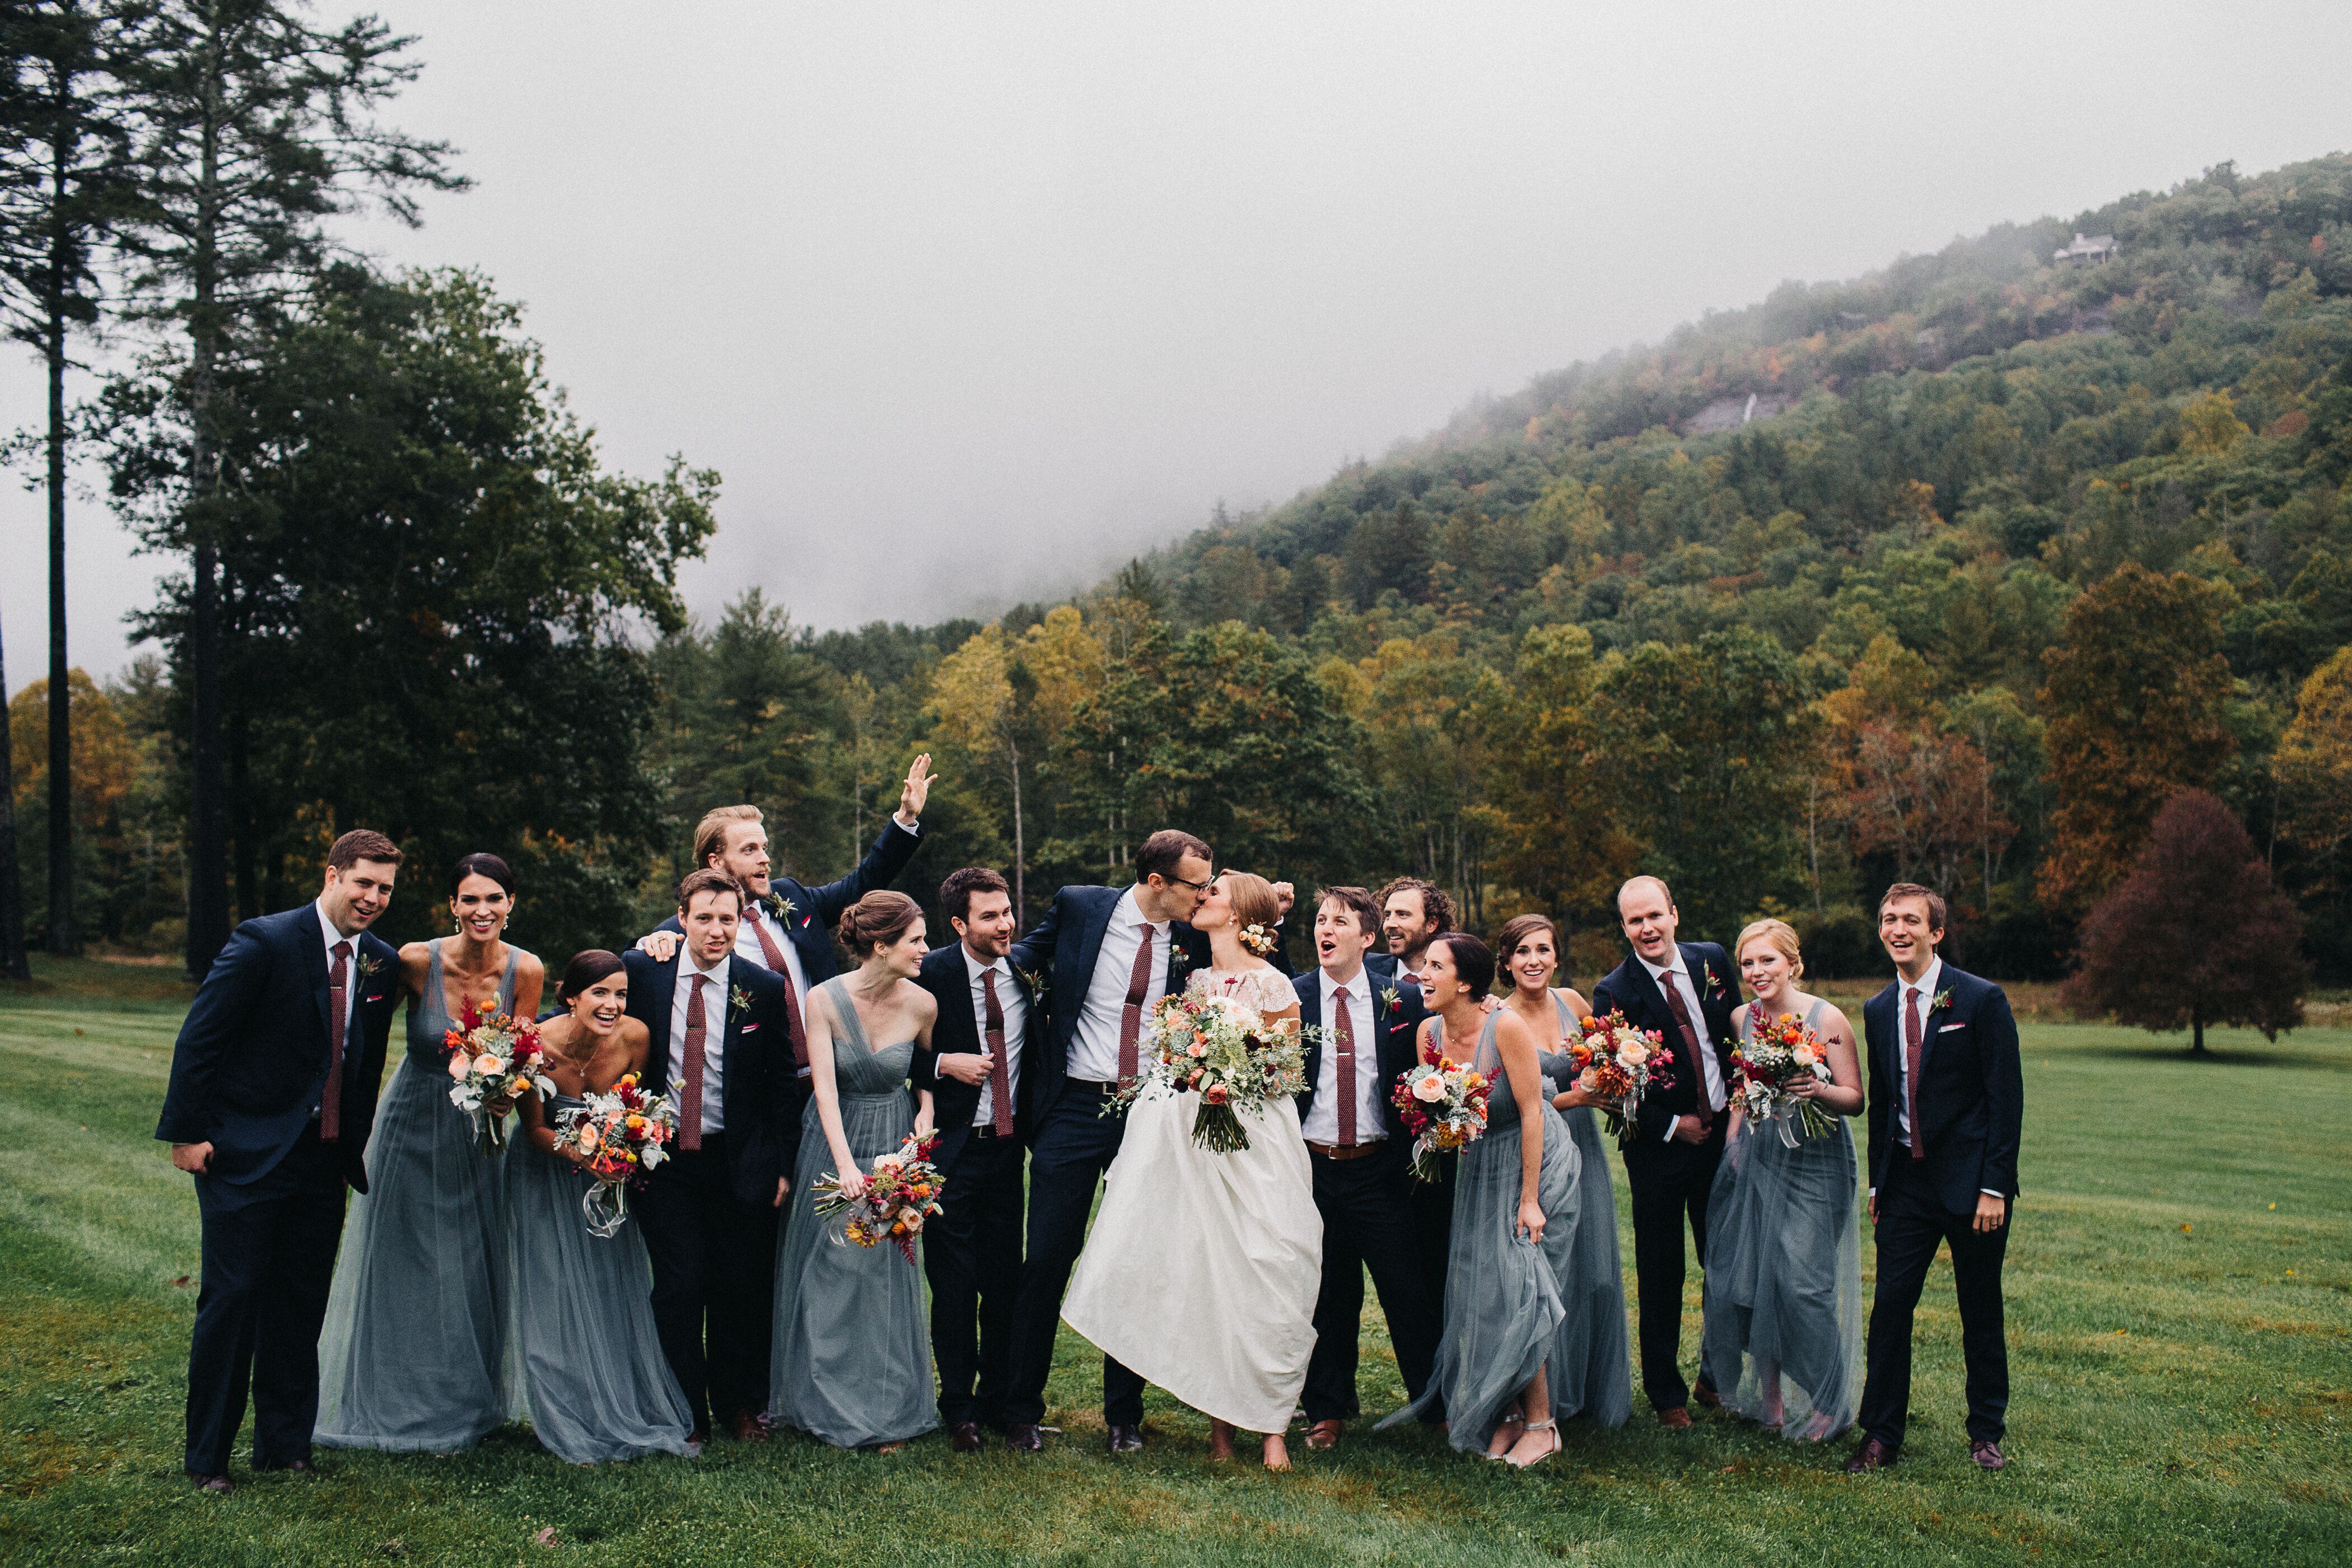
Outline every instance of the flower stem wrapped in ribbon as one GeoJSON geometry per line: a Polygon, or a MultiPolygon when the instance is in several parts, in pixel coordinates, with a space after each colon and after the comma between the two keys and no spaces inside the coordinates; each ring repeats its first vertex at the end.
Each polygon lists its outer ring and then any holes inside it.
{"type": "Polygon", "coordinates": [[[617,1235],[627,1218],[627,1192],[667,1158],[667,1149],[676,1137],[676,1110],[667,1097],[643,1092],[636,1074],[625,1075],[608,1092],[586,1095],[581,1107],[562,1109],[556,1117],[555,1136],[558,1152],[570,1152],[594,1180],[582,1203],[590,1234],[603,1239],[617,1235]]]}
{"type": "Polygon", "coordinates": [[[853,1198],[843,1192],[838,1173],[827,1173],[819,1178],[813,1192],[813,1210],[820,1218],[845,1213],[848,1216],[834,1245],[852,1244],[870,1248],[887,1240],[896,1245],[909,1264],[915,1263],[915,1243],[928,1219],[943,1211],[939,1198],[945,1182],[931,1158],[940,1140],[909,1135],[898,1152],[877,1156],[862,1195],[853,1198]]]}
{"type": "Polygon", "coordinates": [[[1392,1102],[1397,1106],[1412,1138],[1412,1172],[1416,1178],[1433,1183],[1440,1177],[1439,1154],[1465,1147],[1485,1132],[1492,1082],[1473,1068],[1441,1057],[1437,1061],[1407,1068],[1392,1089],[1392,1102]]]}
{"type": "Polygon", "coordinates": [[[551,1097],[557,1089],[542,1069],[543,1051],[536,1024],[469,1000],[463,1006],[458,1023],[445,1033],[444,1048],[448,1054],[447,1071],[454,1081],[449,1099],[471,1119],[482,1151],[494,1154],[503,1152],[507,1142],[504,1114],[491,1111],[493,1102],[508,1101],[533,1089],[551,1097]]]}
{"type": "Polygon", "coordinates": [[[1105,1107],[1112,1114],[1150,1092],[1197,1093],[1202,1100],[1192,1131],[1195,1145],[1221,1155],[1251,1147],[1240,1113],[1305,1090],[1304,1031],[1294,1018],[1268,1025],[1256,1009],[1221,995],[1168,996],[1152,1015],[1147,1058],[1136,1081],[1124,1087],[1105,1107]]]}
{"type": "Polygon", "coordinates": [[[1604,1015],[1591,1015],[1581,1020],[1582,1038],[1569,1045],[1580,1088],[1600,1101],[1608,1128],[1622,1146],[1631,1141],[1633,1119],[1644,1092],[1672,1087],[1670,1059],[1659,1032],[1636,1030],[1620,1010],[1604,1015]]]}
{"type": "Polygon", "coordinates": [[[1790,1093],[1790,1086],[1805,1079],[1826,1084],[1830,1080],[1822,1069],[1828,1058],[1823,1043],[1793,1015],[1784,1014],[1753,1029],[1750,1038],[1734,1049],[1730,1060],[1737,1080],[1735,1097],[1751,1121],[1776,1122],[1784,1146],[1796,1148],[1799,1135],[1792,1122],[1801,1125],[1806,1137],[1826,1137],[1835,1130],[1831,1116],[1811,1099],[1790,1093]]]}

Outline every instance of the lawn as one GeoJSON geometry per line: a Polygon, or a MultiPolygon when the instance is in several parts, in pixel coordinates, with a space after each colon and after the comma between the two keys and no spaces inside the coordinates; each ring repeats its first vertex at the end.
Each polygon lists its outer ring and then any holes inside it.
{"type": "MultiPolygon", "coordinates": [[[[179,1475],[184,1363],[198,1257],[194,1196],[151,1137],[183,994],[166,972],[89,964],[44,971],[45,982],[0,998],[0,1559],[9,1563],[2341,1563],[2352,1554],[2352,1028],[2313,1029],[2274,1044],[2224,1032],[2213,1061],[2188,1062],[2174,1043],[2114,1028],[2028,1023],[2025,1182],[2008,1270],[2013,1385],[2009,1469],[1988,1477],[1968,1464],[1949,1273],[1930,1278],[1910,1447],[1894,1472],[1847,1479],[1834,1452],[1799,1450],[1720,1417],[1668,1436],[1642,1416],[1615,1433],[1572,1425],[1563,1456],[1525,1475],[1454,1455],[1430,1430],[1364,1431],[1285,1479],[1207,1462],[1205,1421],[1154,1395],[1147,1453],[1113,1463],[1097,1451],[1097,1361],[1066,1332],[1050,1397],[1068,1435],[1041,1458],[957,1457],[936,1436],[893,1458],[836,1453],[798,1438],[599,1470],[565,1467],[518,1429],[452,1458],[330,1454],[320,1477],[245,1479],[229,1500],[194,1495],[179,1475]]],[[[1366,1408],[1401,1399],[1375,1320],[1368,1328],[1366,1408]]],[[[1695,1343],[1698,1298],[1693,1279],[1685,1344],[1695,1343]]]]}

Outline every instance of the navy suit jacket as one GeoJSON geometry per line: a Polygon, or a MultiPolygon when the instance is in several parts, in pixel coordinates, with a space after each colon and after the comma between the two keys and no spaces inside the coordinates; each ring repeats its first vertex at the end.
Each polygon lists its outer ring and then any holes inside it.
{"type": "MultiPolygon", "coordinates": [[[[1410,1140],[1391,1093],[1400,1078],[1417,1062],[1416,1032],[1426,1016],[1419,988],[1399,985],[1395,958],[1382,952],[1367,953],[1360,984],[1369,984],[1377,1037],[1374,1044],[1381,1083],[1380,1100],[1387,1135],[1389,1157],[1401,1161],[1408,1157],[1410,1140]],[[1391,989],[1397,993],[1393,1006],[1385,997],[1391,989]]],[[[1291,977],[1300,1000],[1302,1026],[1309,1031],[1305,1049],[1307,1089],[1297,1098],[1302,1125],[1315,1102],[1328,1025],[1322,1015],[1322,975],[1319,968],[1311,968],[1291,977]]]]}
{"type": "MultiPolygon", "coordinates": [[[[785,982],[761,966],[730,954],[724,1003],[722,1104],[728,1168],[736,1196],[744,1203],[766,1205],[773,1201],[777,1179],[793,1174],[786,1165],[788,1100],[794,1073],[784,1007],[785,982]]],[[[671,1019],[682,952],[661,963],[633,949],[622,955],[630,983],[626,1012],[646,1025],[651,1037],[642,1085],[649,1093],[673,1093],[669,1079],[671,1019]]]]}
{"type": "MultiPolygon", "coordinates": [[[[1111,915],[1127,889],[1104,887],[1072,886],[1060,889],[1044,919],[1014,946],[1011,957],[1013,967],[1041,976],[1047,999],[1045,1029],[1031,1028],[1024,1047],[1024,1098],[1033,1126],[1057,1101],[1066,1082],[1069,1047],[1111,915]]],[[[1166,991],[1181,994],[1189,971],[1209,964],[1208,941],[1185,921],[1171,921],[1166,991]]]]}
{"type": "MultiPolygon", "coordinates": [[[[940,1142],[933,1160],[945,1174],[968,1139],[980,1100],[981,1088],[937,1071],[940,1056],[980,1053],[986,1050],[972,1007],[969,975],[960,942],[932,950],[923,961],[917,982],[936,999],[939,1010],[929,1049],[918,1046],[911,1078],[914,1089],[933,1093],[934,1124],[940,1142]]],[[[1044,1037],[1040,999],[1029,994],[1017,971],[1013,984],[1021,986],[1026,1010],[1020,1065],[1012,1086],[1016,1135],[1026,1142],[1034,1045],[1044,1037]]]]}
{"type": "MultiPolygon", "coordinates": [[[[810,990],[837,973],[837,951],[830,931],[844,911],[870,889],[887,887],[905,868],[920,844],[919,836],[899,826],[895,818],[889,819],[866,856],[850,874],[834,882],[812,889],[789,877],[771,879],[770,906],[791,905],[790,910],[777,919],[798,954],[810,990]]],[[[683,927],[674,913],[656,929],[682,934],[683,927]]]]}
{"type": "MultiPolygon", "coordinates": [[[[323,1089],[330,1055],[328,959],[315,902],[240,923],[211,967],[177,1037],[166,1095],[155,1137],[174,1143],[213,1142],[209,1179],[233,1188],[250,1184],[275,1168],[302,1133],[323,1089]]],[[[364,1147],[371,1133],[391,1022],[400,993],[396,950],[364,931],[354,942],[355,1008],[345,1036],[339,1137],[344,1177],[355,1191],[367,1192],[364,1147]]]]}
{"type": "MultiPolygon", "coordinates": [[[[1590,1004],[1597,1015],[1620,1010],[1636,1029],[1657,1032],[1674,1058],[1672,1086],[1644,1093],[1635,1117],[1635,1137],[1624,1148],[1628,1159],[1634,1162],[1665,1155],[1668,1127],[1675,1117],[1705,1112],[1703,1068],[1687,1048],[1661,989],[1639,957],[1630,955],[1595,986],[1590,1004]]],[[[1705,1026],[1727,1093],[1734,1080],[1727,1058],[1737,1037],[1731,1019],[1738,1002],[1735,987],[1736,971],[1724,950],[1717,943],[1678,943],[1685,966],[1698,992],[1705,1026]]]]}
{"type": "MultiPolygon", "coordinates": [[[[1946,1005],[1931,1005],[1923,1019],[1923,1047],[1915,1138],[1922,1141],[1926,1171],[1948,1212],[1973,1213],[1979,1193],[1987,1189],[2012,1199],[2018,1192],[2017,1167],[2022,1120],[2021,1059],[2014,1017],[2000,986],[1945,963],[1939,973],[1937,996],[1949,995],[1946,1005]]],[[[1911,1156],[1895,1146],[1895,1106],[1901,1097],[1903,1037],[1898,980],[1872,998],[1863,1008],[1868,1052],[1869,1170],[1872,1188],[1881,1185],[1888,1160],[1911,1156]]]]}

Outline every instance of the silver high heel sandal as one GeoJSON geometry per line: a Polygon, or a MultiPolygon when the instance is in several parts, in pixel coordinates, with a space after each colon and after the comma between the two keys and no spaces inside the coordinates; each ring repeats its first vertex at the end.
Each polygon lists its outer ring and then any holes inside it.
{"type": "Polygon", "coordinates": [[[1521,1468],[1531,1468],[1559,1452],[1562,1447],[1562,1440],[1558,1433],[1556,1418],[1548,1418],[1542,1421],[1527,1423],[1525,1430],[1528,1433],[1544,1432],[1550,1434],[1550,1445],[1546,1453],[1523,1462],[1511,1459],[1507,1454],[1503,1457],[1506,1462],[1521,1468]]]}

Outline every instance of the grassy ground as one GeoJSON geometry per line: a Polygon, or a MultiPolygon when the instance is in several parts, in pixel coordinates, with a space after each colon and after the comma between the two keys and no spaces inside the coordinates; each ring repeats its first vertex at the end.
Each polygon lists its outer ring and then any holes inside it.
{"type": "MultiPolygon", "coordinates": [[[[225,1500],[193,1495],[178,1475],[184,1361],[198,1255],[194,1198],[150,1137],[184,993],[164,971],[80,966],[0,1001],[0,1562],[89,1563],[2343,1563],[2352,1547],[2352,1137],[2340,1107],[2352,1085],[2352,1029],[2313,1030],[2278,1045],[2222,1034],[2216,1061],[2189,1064],[2169,1043],[2112,1028],[2028,1024],[2025,1184],[2008,1273],[2013,1389],[2009,1470],[1985,1477],[1965,1461],[1956,1323],[1946,1270],[1930,1278],[1911,1446],[1896,1471],[1855,1480],[1836,1472],[1837,1452],[1801,1451],[1719,1418],[1672,1437],[1643,1419],[1615,1433],[1572,1426],[1564,1456],[1525,1476],[1452,1455],[1431,1432],[1363,1433],[1285,1479],[1207,1463],[1204,1421],[1154,1396],[1149,1452],[1114,1464],[1095,1449],[1096,1361],[1066,1333],[1051,1394],[1070,1436],[1040,1458],[954,1456],[935,1437],[894,1458],[837,1454],[802,1439],[595,1471],[564,1467],[516,1431],[454,1458],[333,1455],[319,1479],[260,1478],[225,1500]]],[[[1366,1405],[1386,1409],[1401,1397],[1375,1322],[1368,1328],[1366,1405]]]]}

